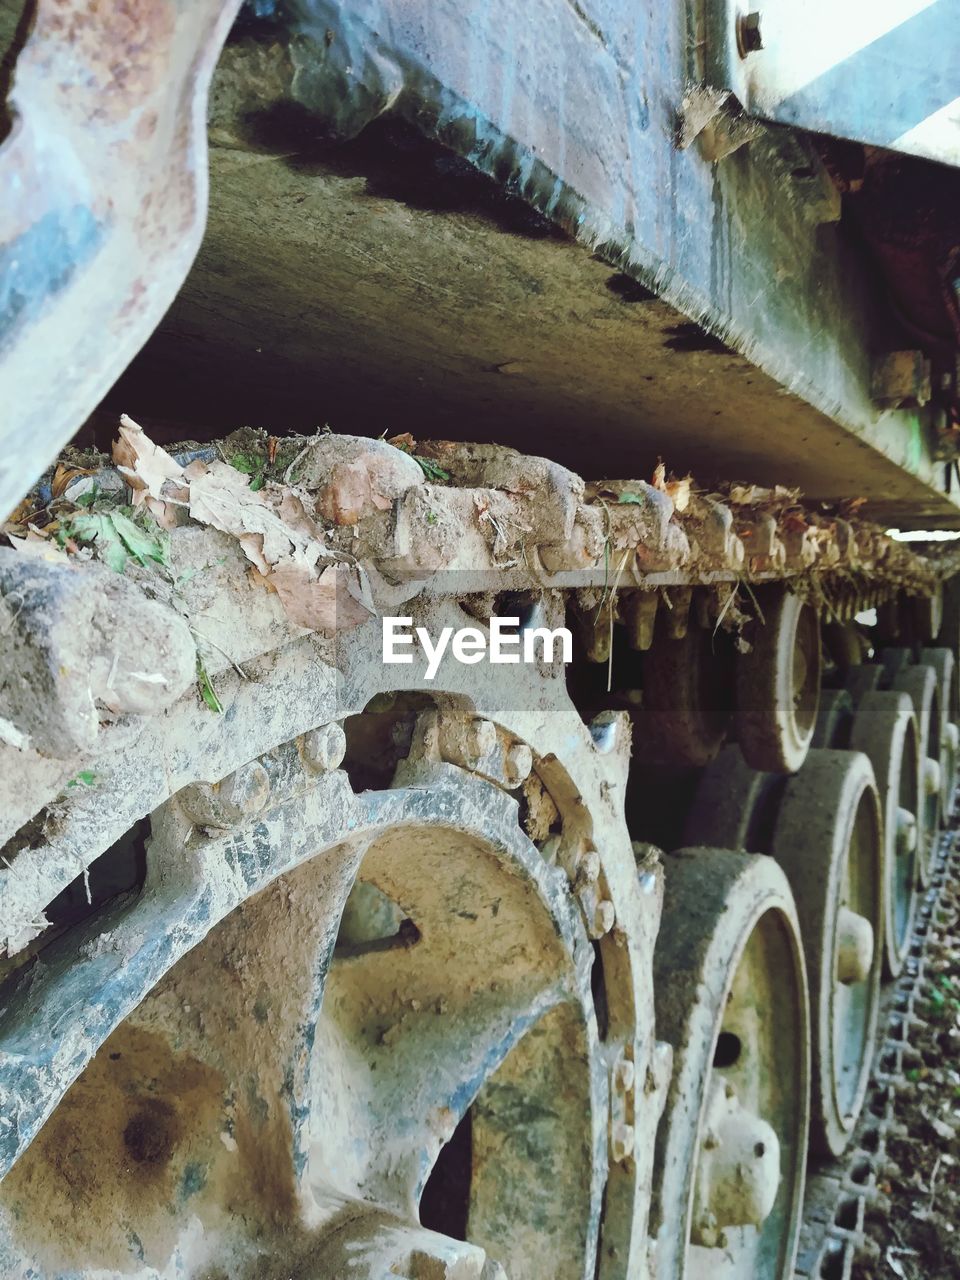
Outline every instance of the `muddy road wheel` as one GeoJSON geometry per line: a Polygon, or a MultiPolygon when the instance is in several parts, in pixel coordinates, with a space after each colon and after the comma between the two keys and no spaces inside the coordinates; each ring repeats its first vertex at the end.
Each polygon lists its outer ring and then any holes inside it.
{"type": "Polygon", "coordinates": [[[885,671],[880,664],[870,663],[864,663],[860,665],[851,667],[847,672],[844,679],[844,687],[855,707],[866,693],[878,690],[882,687],[882,679],[885,671]]]}
{"type": "Polygon", "coordinates": [[[893,690],[907,694],[912,701],[917,722],[920,764],[921,814],[919,873],[922,885],[928,885],[932,869],[932,859],[941,822],[941,795],[942,783],[940,754],[941,732],[939,688],[936,671],[928,665],[918,665],[905,669],[890,682],[893,690]]]}
{"type": "Polygon", "coordinates": [[[932,667],[937,676],[938,716],[940,731],[940,749],[939,753],[941,816],[945,821],[951,811],[955,794],[960,734],[956,721],[957,684],[958,678],[954,653],[949,649],[941,647],[920,650],[917,665],[932,667]]]}
{"type": "Polygon", "coordinates": [[[862,1105],[874,1052],[879,999],[883,921],[881,888],[883,872],[882,823],[870,760],[858,752],[815,750],[783,792],[772,843],[772,852],[786,872],[797,903],[810,986],[812,1041],[811,1102],[811,1143],[821,1153],[838,1155],[844,1150],[862,1105]]]}
{"type": "Polygon", "coordinates": [[[785,780],[782,776],[754,769],[744,761],[739,746],[732,744],[724,748],[713,763],[705,769],[699,781],[683,830],[683,845],[688,846],[718,847],[754,853],[769,852],[772,833],[785,780]]]}
{"type": "Polygon", "coordinates": [[[641,759],[678,766],[703,766],[714,758],[724,743],[731,715],[730,686],[733,668],[733,657],[726,636],[715,637],[710,629],[693,624],[680,637],[671,636],[665,629],[657,631],[643,664],[643,707],[638,718],[637,749],[641,759]]]}
{"type": "Polygon", "coordinates": [[[855,624],[847,623],[827,622],[821,628],[825,656],[837,672],[844,675],[850,667],[863,663],[866,655],[864,637],[855,624]]]}
{"type": "Polygon", "coordinates": [[[809,1042],[806,978],[796,913],[786,877],[771,858],[713,849],[683,850],[665,858],[665,911],[655,954],[657,1032],[674,1047],[674,1072],[657,1140],[657,1177],[652,1218],[656,1242],[655,1275],[663,1280],[778,1278],[792,1276],[800,1221],[807,1144],[809,1042]]]}
{"type": "Polygon", "coordinates": [[[884,971],[887,977],[896,977],[902,969],[909,947],[919,888],[919,757],[917,728],[912,703],[906,694],[890,691],[867,693],[860,702],[852,728],[850,747],[863,752],[870,759],[877,784],[883,821],[884,852],[883,857],[883,945],[884,971]]]}
{"type": "Polygon", "coordinates": [[[813,748],[839,748],[843,749],[848,748],[854,713],[853,700],[846,689],[821,689],[817,720],[812,742],[813,748]]]}
{"type": "Polygon", "coordinates": [[[737,670],[736,732],[744,758],[753,768],[789,774],[800,768],[809,749],[816,722],[821,670],[821,648],[820,627],[815,609],[784,588],[778,586],[756,592],[761,615],[746,627],[744,635],[750,648],[738,655],[737,670]]]}

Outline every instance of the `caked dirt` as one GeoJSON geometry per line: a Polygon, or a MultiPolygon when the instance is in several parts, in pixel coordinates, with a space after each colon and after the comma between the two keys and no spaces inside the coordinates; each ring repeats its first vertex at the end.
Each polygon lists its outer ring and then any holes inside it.
{"type": "Polygon", "coordinates": [[[944,888],[926,958],[924,978],[916,1011],[922,1021],[914,1025],[904,1063],[905,1083],[896,1095],[895,1124],[887,1139],[888,1162],[878,1175],[879,1197],[867,1212],[867,1247],[853,1270],[854,1280],[956,1280],[960,1275],[960,886],[955,879],[944,888]]]}

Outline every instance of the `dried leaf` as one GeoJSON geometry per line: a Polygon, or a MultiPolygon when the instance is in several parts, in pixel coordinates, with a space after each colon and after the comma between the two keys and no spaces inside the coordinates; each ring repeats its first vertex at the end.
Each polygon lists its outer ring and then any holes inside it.
{"type": "Polygon", "coordinates": [[[350,594],[346,568],[333,565],[323,539],[323,531],[307,509],[301,496],[271,485],[261,491],[252,491],[247,478],[224,464],[214,463],[190,485],[190,513],[195,519],[235,536],[253,568],[253,578],[278,594],[282,607],[292,623],[327,635],[359,625],[370,617],[370,611],[350,594]]]}
{"type": "Polygon", "coordinates": [[[144,489],[154,498],[162,497],[163,485],[168,480],[182,482],[183,468],[164,450],[153,442],[136,422],[124,413],[120,418],[119,439],[114,442],[112,453],[115,464],[129,478],[132,489],[144,489]]]}
{"type": "Polygon", "coordinates": [[[237,537],[249,559],[265,574],[276,564],[290,560],[302,567],[312,569],[320,558],[329,555],[319,538],[285,522],[271,506],[272,490],[251,491],[249,478],[223,463],[215,462],[190,484],[190,515],[198,521],[237,537]]]}
{"type": "Polygon", "coordinates": [[[771,497],[771,491],[755,485],[732,485],[728,497],[730,503],[734,505],[751,505],[771,497]]]}
{"type": "Polygon", "coordinates": [[[376,459],[361,457],[349,462],[336,463],[332,468],[329,479],[318,494],[318,507],[323,518],[342,526],[356,525],[370,509],[385,510],[391,506],[391,500],[377,490],[376,483],[376,459]]]}
{"type": "Polygon", "coordinates": [[[282,496],[279,504],[278,513],[280,517],[288,527],[310,538],[314,538],[323,544],[324,540],[324,529],[308,512],[300,496],[291,491],[285,491],[282,496]]]}
{"type": "Polygon", "coordinates": [[[93,469],[70,467],[59,461],[56,468],[51,485],[51,493],[54,498],[62,496],[66,489],[72,481],[78,478],[97,474],[93,469]]]}
{"type": "Polygon", "coordinates": [[[241,548],[253,567],[253,571],[262,577],[267,578],[273,567],[262,555],[263,539],[261,535],[255,534],[243,534],[238,537],[238,541],[241,548]]]}
{"type": "Polygon", "coordinates": [[[19,537],[7,532],[11,546],[22,553],[36,557],[49,562],[69,562],[69,556],[56,542],[31,526],[24,537],[19,537]]]}
{"type": "Polygon", "coordinates": [[[688,474],[684,478],[677,480],[672,479],[664,485],[665,492],[671,497],[678,512],[683,512],[689,505],[692,481],[692,476],[688,474]]]}
{"type": "Polygon", "coordinates": [[[181,492],[185,483],[184,470],[167,452],[153,442],[136,422],[124,413],[120,420],[120,438],[114,442],[112,453],[117,468],[125,476],[132,491],[134,507],[144,503],[163,526],[170,527],[175,518],[164,499],[184,500],[181,492]]]}
{"type": "Polygon", "coordinates": [[[661,491],[665,491],[666,483],[666,471],[665,464],[660,460],[655,469],[651,482],[653,487],[661,491]]]}
{"type": "Polygon", "coordinates": [[[406,432],[394,436],[387,439],[387,443],[405,452],[412,454],[416,452],[417,443],[410,433],[406,432]]]}
{"type": "Polygon", "coordinates": [[[333,636],[339,631],[349,630],[369,620],[371,613],[348,590],[344,576],[348,571],[345,566],[340,567],[329,565],[316,577],[297,567],[278,567],[269,575],[268,583],[277,593],[287,616],[296,624],[326,636],[333,636]]]}
{"type": "Polygon", "coordinates": [[[34,508],[34,502],[29,496],[20,501],[16,508],[11,512],[7,520],[3,522],[2,528],[2,532],[6,533],[9,526],[21,526],[26,524],[29,520],[34,508]]]}

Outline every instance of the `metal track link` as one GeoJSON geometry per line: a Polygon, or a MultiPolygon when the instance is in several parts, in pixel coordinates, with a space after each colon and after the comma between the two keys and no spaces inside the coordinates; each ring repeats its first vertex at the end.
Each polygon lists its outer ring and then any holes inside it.
{"type": "Polygon", "coordinates": [[[885,990],[881,1014],[885,1026],[878,1043],[870,1087],[857,1130],[844,1157],[808,1173],[804,1217],[795,1275],[798,1280],[850,1280],[855,1258],[864,1245],[866,1216],[870,1205],[879,1195],[877,1187],[887,1161],[886,1142],[895,1122],[896,1093],[908,1087],[906,1074],[912,1029],[923,1020],[915,1013],[927,988],[927,954],[930,941],[937,933],[937,912],[945,886],[960,873],[960,813],[955,809],[948,828],[941,836],[931,882],[921,899],[906,964],[898,980],[885,990]]]}

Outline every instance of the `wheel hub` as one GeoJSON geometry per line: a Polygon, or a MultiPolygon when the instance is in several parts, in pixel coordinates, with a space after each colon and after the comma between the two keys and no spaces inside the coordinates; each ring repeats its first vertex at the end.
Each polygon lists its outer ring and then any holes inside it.
{"type": "Polygon", "coordinates": [[[865,982],[870,975],[874,954],[874,932],[870,920],[842,905],[838,912],[836,932],[836,949],[837,981],[845,985],[865,982]]]}
{"type": "Polygon", "coordinates": [[[699,1164],[691,1241],[706,1247],[727,1247],[724,1228],[739,1226],[761,1227],[773,1209],[780,1182],[780,1143],[775,1131],[768,1122],[741,1106],[734,1086],[718,1077],[712,1081],[705,1120],[706,1127],[699,1164]]]}
{"type": "Polygon", "coordinates": [[[897,811],[896,828],[897,851],[899,856],[911,855],[916,852],[918,840],[918,831],[916,817],[913,812],[900,806],[897,811]]]}

